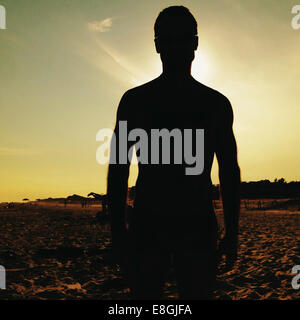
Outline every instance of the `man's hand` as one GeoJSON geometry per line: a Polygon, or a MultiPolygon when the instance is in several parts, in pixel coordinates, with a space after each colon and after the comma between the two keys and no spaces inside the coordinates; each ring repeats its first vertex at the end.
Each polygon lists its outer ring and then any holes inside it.
{"type": "Polygon", "coordinates": [[[218,250],[218,257],[219,261],[221,260],[224,255],[225,257],[225,266],[221,271],[220,269],[220,273],[224,273],[230,271],[233,267],[237,259],[238,245],[238,237],[237,235],[231,236],[227,236],[225,235],[222,239],[219,245],[218,250]]]}

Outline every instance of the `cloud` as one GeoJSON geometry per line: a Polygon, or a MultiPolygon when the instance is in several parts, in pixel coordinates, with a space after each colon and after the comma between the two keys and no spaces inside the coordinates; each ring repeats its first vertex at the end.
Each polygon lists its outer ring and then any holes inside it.
{"type": "Polygon", "coordinates": [[[129,60],[124,54],[119,52],[119,51],[99,37],[94,33],[86,37],[87,43],[78,43],[76,51],[78,55],[79,55],[86,60],[91,64],[102,71],[108,74],[125,85],[135,86],[146,82],[152,79],[152,74],[146,74],[139,69],[136,64],[129,60]]]}
{"type": "Polygon", "coordinates": [[[97,21],[89,22],[88,25],[89,30],[95,32],[105,32],[109,31],[112,25],[112,22],[113,18],[106,18],[106,19],[99,21],[97,21]]]}

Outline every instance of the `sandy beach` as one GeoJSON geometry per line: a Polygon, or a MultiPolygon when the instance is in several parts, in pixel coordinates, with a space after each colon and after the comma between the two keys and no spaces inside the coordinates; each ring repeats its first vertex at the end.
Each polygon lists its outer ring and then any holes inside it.
{"type": "MultiPolygon", "coordinates": [[[[95,218],[99,209],[96,205],[83,208],[79,205],[68,205],[66,209],[62,203],[52,204],[29,203],[25,204],[17,204],[12,208],[0,207],[0,264],[6,268],[7,280],[7,290],[0,290],[0,299],[129,299],[129,290],[119,271],[113,263],[111,252],[109,225],[100,225],[95,218]]],[[[217,299],[235,300],[244,299],[262,300],[266,299],[295,300],[300,298],[300,290],[294,290],[291,285],[292,275],[291,270],[294,265],[300,264],[300,212],[296,210],[250,210],[242,209],[240,217],[240,238],[239,257],[235,268],[231,271],[218,277],[217,286],[215,294],[217,299]]],[[[174,274],[171,269],[166,282],[164,292],[166,299],[177,299],[176,283],[174,274]]],[[[223,226],[221,209],[217,206],[216,212],[221,231],[223,226]]]]}

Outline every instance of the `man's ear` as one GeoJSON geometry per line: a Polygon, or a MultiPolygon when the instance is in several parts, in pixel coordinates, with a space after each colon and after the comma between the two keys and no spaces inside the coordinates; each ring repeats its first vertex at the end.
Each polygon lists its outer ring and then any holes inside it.
{"type": "Polygon", "coordinates": [[[195,36],[194,39],[193,50],[196,51],[198,47],[198,43],[199,39],[198,41],[198,36],[195,36]]]}
{"type": "Polygon", "coordinates": [[[157,39],[154,39],[156,51],[159,55],[160,52],[159,43],[157,39]]]}

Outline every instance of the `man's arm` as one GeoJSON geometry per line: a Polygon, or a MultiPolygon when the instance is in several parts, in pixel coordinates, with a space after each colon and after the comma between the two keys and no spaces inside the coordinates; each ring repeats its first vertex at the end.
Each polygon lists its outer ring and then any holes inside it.
{"type": "MultiPolygon", "coordinates": [[[[113,139],[111,143],[110,158],[115,157],[116,161],[116,164],[109,163],[107,182],[107,190],[108,208],[111,219],[112,242],[114,247],[121,245],[126,231],[125,216],[127,192],[128,188],[128,180],[130,163],[128,160],[126,164],[119,164],[119,148],[120,138],[119,121],[128,121],[129,116],[128,111],[129,107],[128,96],[126,92],[121,99],[118,107],[116,123],[114,131],[115,139],[115,150],[113,147],[113,139]]],[[[128,145],[125,151],[128,156],[128,148],[132,146],[127,141],[128,145]]],[[[127,137],[122,138],[127,140],[127,137]]]]}
{"type": "Polygon", "coordinates": [[[218,130],[216,154],[219,167],[219,179],[223,205],[225,226],[225,239],[222,244],[224,247],[224,252],[227,256],[232,254],[232,259],[235,260],[238,240],[238,226],[240,206],[240,171],[237,159],[237,148],[235,139],[232,128],[233,120],[233,113],[231,105],[228,99],[226,97],[219,115],[220,123],[218,130]]]}

